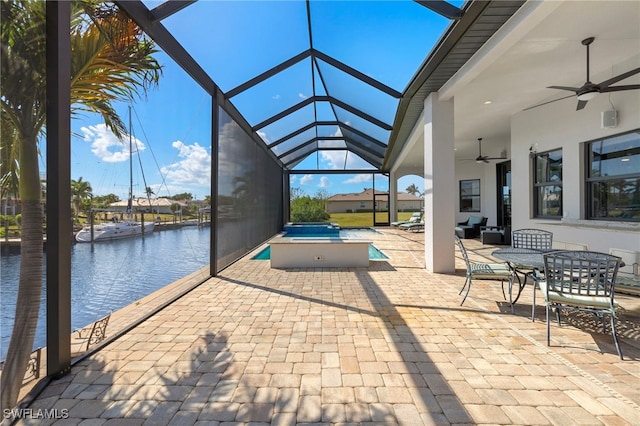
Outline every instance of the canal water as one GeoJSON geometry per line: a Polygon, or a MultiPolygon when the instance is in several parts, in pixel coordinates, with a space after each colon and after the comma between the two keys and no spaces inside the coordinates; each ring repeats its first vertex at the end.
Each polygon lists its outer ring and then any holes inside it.
{"type": "MultiPolygon", "coordinates": [[[[112,311],[120,309],[153,292],[209,264],[210,227],[187,226],[175,230],[157,231],[143,237],[89,244],[75,244],[72,248],[72,330],[84,327],[112,311]]],[[[1,255],[0,260],[0,360],[5,359],[13,326],[19,278],[20,255],[1,255]]],[[[46,290],[43,285],[40,315],[33,349],[46,345],[46,290]]]]}

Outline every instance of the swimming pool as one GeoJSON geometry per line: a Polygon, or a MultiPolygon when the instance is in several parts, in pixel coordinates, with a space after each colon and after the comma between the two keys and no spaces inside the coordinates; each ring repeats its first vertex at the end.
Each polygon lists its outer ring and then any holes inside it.
{"type": "MultiPolygon", "coordinates": [[[[341,242],[346,243],[355,243],[359,241],[370,239],[374,234],[381,234],[374,229],[368,228],[353,228],[343,229],[334,224],[318,223],[311,224],[287,224],[284,228],[285,234],[277,238],[271,242],[280,244],[286,241],[301,243],[307,239],[316,243],[321,243],[325,240],[327,244],[333,244],[341,242]]],[[[369,260],[380,260],[390,258],[372,244],[368,243],[368,256],[369,260]]],[[[271,260],[271,244],[250,259],[257,260],[271,260]]],[[[322,262],[325,255],[318,252],[319,256],[314,256],[314,260],[322,262]]],[[[319,247],[315,243],[314,247],[319,247]]],[[[332,247],[336,249],[337,245],[332,247]]]]}
{"type": "MultiPolygon", "coordinates": [[[[369,260],[383,260],[389,258],[385,254],[373,245],[370,243],[368,248],[369,254],[369,260]]],[[[259,252],[259,253],[252,257],[253,260],[270,260],[271,248],[272,247],[268,246],[259,252]]]]}

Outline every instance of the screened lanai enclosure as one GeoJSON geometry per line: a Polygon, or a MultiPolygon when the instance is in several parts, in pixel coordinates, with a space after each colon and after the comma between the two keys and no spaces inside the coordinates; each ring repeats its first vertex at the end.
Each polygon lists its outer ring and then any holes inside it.
{"type": "MultiPolygon", "coordinates": [[[[203,264],[192,268],[209,277],[223,274],[223,270],[278,234],[290,219],[290,197],[303,184],[335,194],[348,183],[377,201],[388,202],[388,216],[372,214],[371,225],[394,221],[400,179],[412,174],[423,182],[424,256],[426,270],[446,274],[456,269],[450,228],[469,214],[457,182],[471,182],[477,211],[499,226],[507,224],[553,229],[561,241],[586,240],[602,251],[608,243],[637,252],[637,220],[618,217],[610,223],[602,221],[622,207],[636,208],[631,192],[618,188],[619,175],[607,177],[605,182],[623,203],[604,210],[587,189],[601,181],[599,174],[583,176],[598,141],[632,140],[605,160],[621,164],[622,178],[632,182],[637,176],[637,140],[638,112],[637,2],[528,2],[524,0],[264,1],[125,0],[90,3],[126,15],[126,27],[153,45],[152,55],[163,68],[156,85],[113,106],[121,118],[132,108],[134,121],[124,133],[133,134],[136,162],[159,166],[129,192],[159,196],[191,193],[211,215],[211,226],[205,230],[205,246],[196,248],[192,241],[171,244],[168,253],[160,254],[151,239],[167,236],[159,232],[138,241],[151,253],[137,262],[123,250],[112,250],[123,259],[110,272],[127,285],[136,279],[127,268],[150,262],[149,272],[178,259],[177,253],[188,251],[191,260],[204,255],[203,264]],[[576,110],[575,99],[584,80],[584,37],[595,37],[591,62],[587,51],[587,80],[591,69],[595,81],[629,83],[627,90],[597,96],[576,110]],[[552,178],[532,182],[536,163],[562,150],[562,187],[552,178]],[[554,210],[539,212],[533,194],[552,186],[563,191],[562,209],[557,209],[557,197],[547,197],[554,210]],[[604,112],[611,108],[621,113],[614,126],[605,126],[604,112]],[[599,209],[598,217],[584,217],[584,209],[599,209]]],[[[41,116],[46,91],[46,139],[29,145],[32,162],[22,166],[20,177],[29,176],[31,199],[19,201],[34,214],[23,216],[18,289],[31,298],[14,311],[29,323],[45,319],[47,371],[50,378],[70,372],[72,319],[78,269],[100,281],[90,289],[93,303],[100,297],[114,299],[105,270],[93,270],[90,263],[72,265],[79,248],[70,241],[78,211],[71,206],[70,180],[91,181],[93,193],[126,196],[121,179],[130,170],[108,171],[132,153],[107,128],[106,118],[79,108],[71,94],[83,44],[70,34],[73,2],[2,1],[3,12],[13,5],[38,5],[47,43],[28,43],[4,30],[7,20],[3,13],[2,102],[15,92],[43,94],[34,104],[41,116]],[[32,74],[4,58],[12,47],[8,40],[37,58],[32,74]],[[33,90],[21,79],[34,75],[47,82],[33,90]],[[40,276],[45,270],[45,293],[40,299],[40,276]],[[46,228],[46,255],[42,253],[43,223],[46,228]],[[46,206],[39,204],[42,190],[46,190],[46,206]],[[15,81],[5,83],[12,70],[15,81]]],[[[14,139],[6,136],[3,108],[3,166],[17,164],[4,158],[14,139]]],[[[97,246],[86,249],[88,258],[107,258],[97,246]]],[[[6,303],[7,269],[3,269],[3,307],[6,303]]],[[[15,111],[30,111],[19,102],[12,105],[15,111]]],[[[164,276],[164,287],[179,278],[164,276]]]]}
{"type": "Polygon", "coordinates": [[[158,48],[182,69],[211,97],[214,121],[212,125],[212,198],[217,205],[211,209],[217,211],[212,246],[212,274],[216,272],[281,230],[288,217],[290,182],[302,176],[326,173],[359,176],[366,186],[376,173],[382,173],[382,166],[402,91],[447,24],[462,13],[448,2],[252,2],[182,1],[152,2],[125,1],[116,3],[157,43],[158,48]],[[408,14],[415,16],[412,23],[398,17],[408,14]],[[386,9],[389,19],[380,21],[386,9]],[[269,22],[262,21],[261,16],[270,16],[269,22]]]}
{"type": "MultiPolygon", "coordinates": [[[[209,263],[212,276],[280,232],[289,218],[290,188],[304,176],[347,176],[365,187],[386,181],[380,189],[388,191],[389,180],[383,167],[395,124],[408,108],[402,101],[403,92],[441,37],[445,29],[462,16],[462,2],[429,1],[373,2],[277,1],[272,2],[164,1],[114,1],[155,44],[163,72],[157,88],[134,105],[146,127],[158,135],[152,143],[171,145],[184,159],[164,168],[163,184],[174,177],[174,188],[179,188],[180,166],[200,153],[200,166],[208,164],[207,182],[198,182],[203,193],[210,195],[212,216],[209,263]],[[168,136],[174,128],[180,129],[175,135],[168,136]]],[[[47,203],[48,237],[47,264],[47,324],[48,370],[51,375],[69,370],[70,286],[71,279],[69,206],[57,201],[71,198],[67,185],[71,168],[84,166],[72,159],[71,134],[97,132],[100,127],[69,128],[69,8],[67,2],[47,2],[48,37],[47,52],[48,108],[47,115],[47,203]]]]}

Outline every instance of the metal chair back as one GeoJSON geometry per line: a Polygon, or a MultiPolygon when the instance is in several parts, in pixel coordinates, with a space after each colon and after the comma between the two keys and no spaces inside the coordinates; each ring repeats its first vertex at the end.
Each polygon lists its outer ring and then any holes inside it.
{"type": "Polygon", "coordinates": [[[613,307],[614,285],[620,261],[619,257],[600,252],[567,250],[569,251],[556,251],[544,254],[545,270],[545,279],[548,292],[555,292],[561,295],[575,296],[577,295],[610,298],[613,307]]]}
{"type": "MultiPolygon", "coordinates": [[[[570,250],[549,252],[543,255],[545,265],[544,280],[539,283],[545,294],[547,329],[547,345],[550,345],[550,327],[549,312],[551,308],[555,309],[558,321],[560,325],[560,310],[564,309],[591,312],[599,319],[606,314],[610,315],[611,330],[617,351],[622,360],[622,354],[616,331],[616,313],[617,305],[614,299],[614,291],[617,274],[621,258],[609,254],[590,251],[577,251],[570,250]]],[[[603,332],[606,325],[603,320],[603,332]]]]}
{"type": "Polygon", "coordinates": [[[101,342],[106,338],[106,333],[107,327],[109,323],[111,312],[103,317],[97,320],[92,324],[90,328],[85,328],[73,331],[78,334],[75,339],[82,342],[83,346],[86,341],[86,346],[84,350],[87,351],[92,346],[101,342]]]}
{"type": "Polygon", "coordinates": [[[471,269],[471,263],[468,256],[467,252],[460,238],[456,235],[455,236],[455,241],[464,260],[468,273],[471,269]]]}
{"type": "Polygon", "coordinates": [[[553,232],[551,232],[539,229],[521,229],[512,231],[512,246],[515,248],[522,248],[544,250],[548,250],[552,249],[553,232]]]}
{"type": "Polygon", "coordinates": [[[462,300],[461,305],[463,304],[469,293],[472,282],[474,279],[483,280],[500,280],[503,285],[503,296],[504,294],[504,282],[506,281],[511,282],[512,276],[512,271],[506,263],[495,263],[473,262],[470,261],[467,251],[464,246],[461,239],[456,235],[454,235],[456,243],[465,262],[466,266],[466,279],[464,284],[459,293],[460,295],[466,288],[466,292],[462,300]]]}

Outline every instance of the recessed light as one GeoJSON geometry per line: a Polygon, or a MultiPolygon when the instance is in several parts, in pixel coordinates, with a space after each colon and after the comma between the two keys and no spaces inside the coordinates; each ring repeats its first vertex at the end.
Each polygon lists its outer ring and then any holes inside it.
{"type": "Polygon", "coordinates": [[[484,101],[484,104],[487,105],[492,104],[492,100],[488,100],[484,101]]]}

